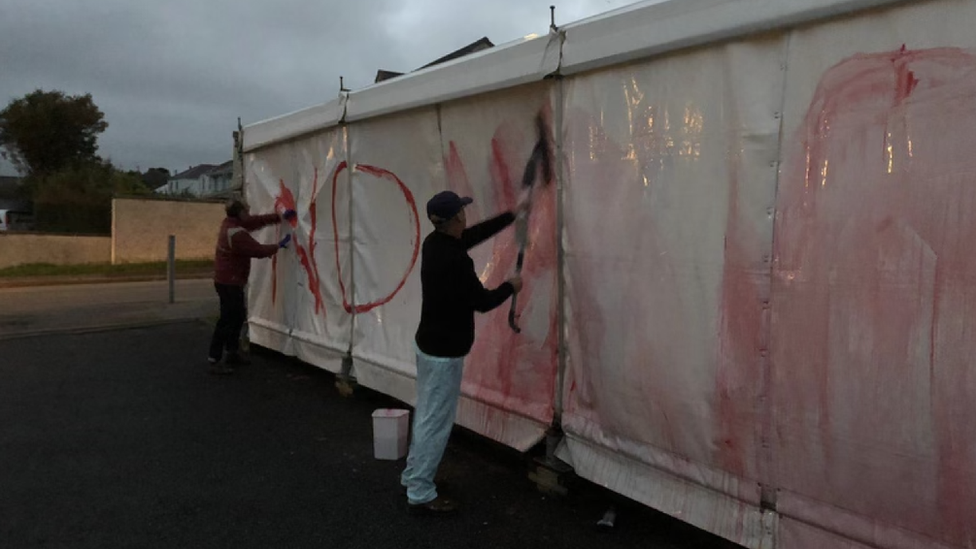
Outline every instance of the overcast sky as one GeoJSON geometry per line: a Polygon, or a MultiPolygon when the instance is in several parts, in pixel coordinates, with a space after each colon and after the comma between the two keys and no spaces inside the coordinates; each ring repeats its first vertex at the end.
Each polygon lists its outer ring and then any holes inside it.
{"type": "MultiPolygon", "coordinates": [[[[634,0],[496,0],[475,2],[463,0],[187,0],[0,0],[0,106],[35,89],[58,89],[72,95],[90,93],[110,125],[99,141],[99,153],[125,169],[161,167],[179,171],[200,163],[221,163],[231,158],[232,136],[238,116],[247,124],[327,101],[337,96],[339,74],[353,90],[369,85],[378,68],[407,72],[487,35],[496,45],[548,29],[550,4],[557,4],[557,23],[564,24],[630,4],[634,0]]],[[[0,173],[12,174],[10,164],[0,164],[0,173]]]]}

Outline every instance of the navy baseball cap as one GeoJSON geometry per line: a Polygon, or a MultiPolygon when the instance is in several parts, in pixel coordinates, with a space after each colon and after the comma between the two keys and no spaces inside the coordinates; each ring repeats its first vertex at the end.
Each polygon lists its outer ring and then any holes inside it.
{"type": "Polygon", "coordinates": [[[429,218],[435,216],[445,221],[451,219],[455,216],[467,205],[472,203],[474,199],[467,197],[461,197],[451,191],[442,191],[431,198],[427,203],[427,214],[429,218]]]}

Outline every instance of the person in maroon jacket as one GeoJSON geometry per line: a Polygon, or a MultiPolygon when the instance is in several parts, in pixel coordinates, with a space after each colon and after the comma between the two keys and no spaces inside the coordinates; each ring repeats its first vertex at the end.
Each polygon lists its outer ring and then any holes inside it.
{"type": "Polygon", "coordinates": [[[231,200],[226,207],[226,217],[221,224],[216,246],[214,285],[220,301],[220,316],[213,334],[208,359],[213,374],[230,374],[233,370],[228,366],[244,364],[246,360],[239,353],[240,332],[246,319],[246,309],[244,288],[248,281],[251,259],[271,257],[290,243],[291,235],[286,235],[278,244],[260,244],[249,233],[260,228],[294,218],[297,214],[292,210],[285,211],[281,216],[274,214],[251,216],[247,205],[240,200],[231,200]],[[225,349],[227,356],[224,365],[219,364],[225,349]]]}

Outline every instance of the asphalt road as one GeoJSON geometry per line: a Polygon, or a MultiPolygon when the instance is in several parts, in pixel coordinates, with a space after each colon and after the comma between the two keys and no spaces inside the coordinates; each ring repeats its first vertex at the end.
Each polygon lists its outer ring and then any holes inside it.
{"type": "Polygon", "coordinates": [[[217,299],[211,279],[176,280],[175,303],[170,305],[167,281],[139,282],[123,282],[40,287],[0,288],[0,338],[19,336],[57,331],[130,326],[137,324],[158,323],[182,319],[203,318],[215,315],[217,311],[217,299]]]}
{"type": "MultiPolygon", "coordinates": [[[[600,533],[595,525],[613,496],[587,486],[568,499],[542,496],[527,478],[523,457],[467,433],[455,433],[443,465],[452,492],[465,506],[455,517],[417,517],[409,514],[397,480],[403,462],[378,461],[372,457],[371,414],[374,409],[397,404],[375,393],[360,391],[346,399],[337,393],[332,375],[273,354],[260,355],[236,375],[221,379],[207,374],[204,360],[210,329],[204,322],[195,321],[133,329],[13,338],[0,341],[0,548],[37,548],[455,548],[520,548],[524,547],[689,549],[733,547],[717,539],[641,506],[622,504],[615,529],[600,533]]],[[[131,303],[143,303],[134,289],[131,303]]],[[[120,287],[112,296],[131,295],[120,287]]]]}

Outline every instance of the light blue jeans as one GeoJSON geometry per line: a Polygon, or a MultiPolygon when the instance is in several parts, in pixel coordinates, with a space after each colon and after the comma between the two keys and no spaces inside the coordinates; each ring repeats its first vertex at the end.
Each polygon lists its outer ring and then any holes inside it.
{"type": "Polygon", "coordinates": [[[448,442],[456,415],[461,386],[464,358],[445,358],[426,355],[415,346],[417,373],[417,399],[413,420],[412,435],[406,467],[401,476],[401,484],[407,488],[407,496],[409,504],[424,504],[437,498],[437,493],[434,478],[448,442]]]}

